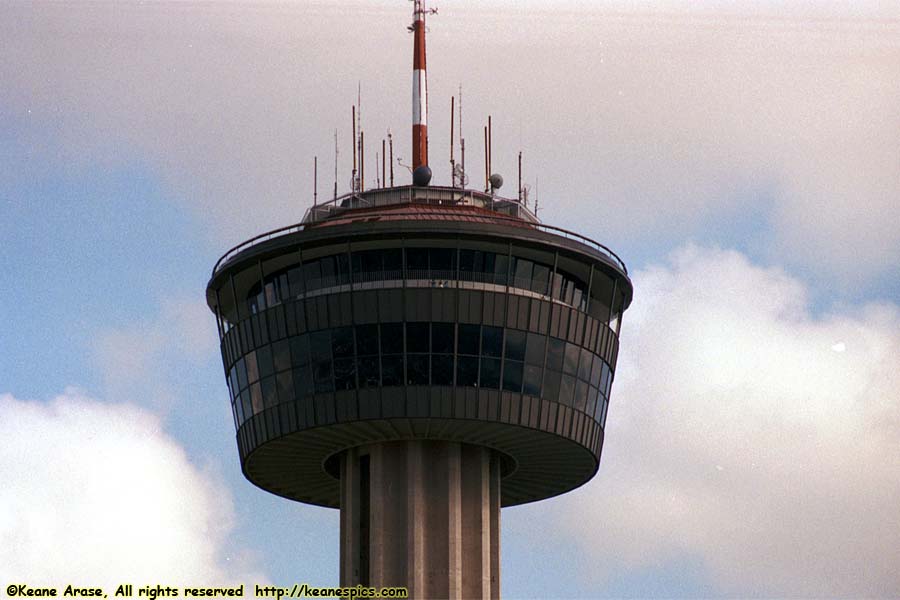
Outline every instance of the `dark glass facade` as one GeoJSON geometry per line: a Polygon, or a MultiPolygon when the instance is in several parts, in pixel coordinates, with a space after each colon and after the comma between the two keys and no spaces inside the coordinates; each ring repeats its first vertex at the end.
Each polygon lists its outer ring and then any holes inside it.
{"type": "Polygon", "coordinates": [[[500,390],[556,401],[588,415],[603,426],[608,405],[611,371],[609,365],[590,349],[561,339],[509,328],[436,322],[407,322],[374,324],[342,327],[301,334],[264,345],[241,356],[229,369],[228,380],[236,426],[240,427],[250,417],[278,404],[297,400],[314,405],[312,395],[392,386],[453,386],[500,390]]]}

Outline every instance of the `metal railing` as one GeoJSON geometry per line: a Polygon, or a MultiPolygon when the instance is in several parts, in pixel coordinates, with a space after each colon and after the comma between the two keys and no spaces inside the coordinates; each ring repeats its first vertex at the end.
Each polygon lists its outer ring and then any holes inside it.
{"type": "MultiPolygon", "coordinates": [[[[518,218],[506,216],[502,214],[484,215],[493,222],[513,225],[521,228],[532,229],[581,243],[601,253],[614,262],[627,275],[628,271],[622,259],[613,251],[604,245],[580,234],[571,231],[537,222],[529,222],[518,218]]],[[[287,226],[264,233],[249,239],[233,247],[220,257],[213,269],[213,277],[234,257],[245,250],[267,241],[303,231],[309,227],[313,226],[320,221],[303,222],[287,226]]],[[[389,213],[391,217],[415,217],[421,219],[423,215],[419,212],[412,210],[389,213]]],[[[482,194],[469,190],[461,190],[454,188],[445,188],[459,193],[474,194],[482,194]]],[[[418,188],[390,188],[382,191],[394,191],[418,188]]]]}

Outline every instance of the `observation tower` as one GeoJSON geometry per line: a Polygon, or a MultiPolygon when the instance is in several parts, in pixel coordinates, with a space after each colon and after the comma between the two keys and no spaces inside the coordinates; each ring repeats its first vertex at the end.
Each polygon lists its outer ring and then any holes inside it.
{"type": "MultiPolygon", "coordinates": [[[[562,495],[588,481],[598,471],[622,317],[633,295],[625,264],[608,248],[579,234],[543,224],[521,198],[505,198],[499,195],[500,177],[486,176],[486,191],[466,189],[463,170],[455,169],[452,186],[431,185],[427,130],[424,0],[416,0],[412,27],[415,43],[413,90],[413,185],[366,187],[355,183],[352,192],[309,208],[301,223],[264,233],[228,251],[215,265],[205,296],[216,317],[243,473],[257,487],[296,501],[340,509],[340,585],[407,586],[412,598],[499,598],[500,508],[562,495]]],[[[487,142],[485,174],[490,174],[487,142]]]]}

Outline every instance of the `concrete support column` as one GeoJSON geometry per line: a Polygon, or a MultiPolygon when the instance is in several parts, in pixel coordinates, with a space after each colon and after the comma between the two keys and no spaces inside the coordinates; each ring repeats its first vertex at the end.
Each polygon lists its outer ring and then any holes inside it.
{"type": "Polygon", "coordinates": [[[341,457],[341,585],[407,586],[412,598],[499,598],[499,568],[500,458],[488,448],[458,443],[416,440],[375,444],[349,450],[341,457]]]}

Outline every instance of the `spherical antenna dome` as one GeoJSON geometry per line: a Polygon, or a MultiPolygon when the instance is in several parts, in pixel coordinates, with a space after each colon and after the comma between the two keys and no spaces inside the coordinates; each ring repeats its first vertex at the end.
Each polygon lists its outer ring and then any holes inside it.
{"type": "Polygon", "coordinates": [[[432,178],[432,171],[428,165],[421,165],[413,171],[413,185],[423,187],[428,186],[432,178]]]}
{"type": "Polygon", "coordinates": [[[490,176],[489,181],[492,189],[498,189],[502,187],[503,183],[503,177],[499,173],[495,173],[490,176]]]}

